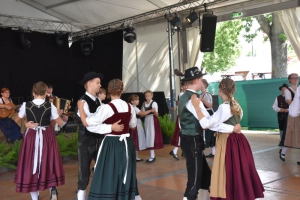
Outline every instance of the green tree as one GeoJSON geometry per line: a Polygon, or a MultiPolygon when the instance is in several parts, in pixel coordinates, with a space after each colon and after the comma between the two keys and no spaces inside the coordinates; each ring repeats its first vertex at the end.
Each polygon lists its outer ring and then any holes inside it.
{"type": "Polygon", "coordinates": [[[253,17],[243,18],[246,33],[244,36],[247,42],[251,42],[257,35],[257,31],[262,30],[266,34],[265,41],[269,39],[271,46],[272,69],[272,78],[281,78],[287,76],[287,38],[282,27],[279,17],[279,12],[272,13],[261,15],[253,17]],[[256,19],[260,26],[259,30],[251,31],[251,28],[253,23],[253,19],[256,19]]]}
{"type": "Polygon", "coordinates": [[[240,53],[239,38],[240,33],[243,27],[243,24],[241,20],[233,20],[231,21],[222,22],[218,23],[216,31],[214,51],[212,52],[206,52],[204,55],[202,64],[201,69],[203,72],[204,68],[206,72],[211,74],[215,72],[221,71],[225,71],[231,67],[235,65],[235,60],[239,57],[240,53]]]}

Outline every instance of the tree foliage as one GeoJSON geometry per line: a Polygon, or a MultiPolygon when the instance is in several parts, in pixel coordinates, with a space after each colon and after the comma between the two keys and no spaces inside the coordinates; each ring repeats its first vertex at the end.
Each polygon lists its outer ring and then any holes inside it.
{"type": "Polygon", "coordinates": [[[221,71],[225,71],[231,67],[235,65],[235,60],[239,57],[240,53],[239,38],[240,33],[243,27],[242,20],[234,20],[218,23],[216,31],[214,51],[212,52],[206,52],[204,55],[201,69],[203,72],[204,68],[206,72],[211,74],[215,72],[221,71]]]}

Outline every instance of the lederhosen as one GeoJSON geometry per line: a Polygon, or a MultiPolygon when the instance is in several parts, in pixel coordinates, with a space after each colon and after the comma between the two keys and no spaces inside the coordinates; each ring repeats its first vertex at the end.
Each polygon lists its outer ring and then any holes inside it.
{"type": "MultiPolygon", "coordinates": [[[[13,120],[12,121],[11,116],[8,116],[8,117],[1,119],[0,120],[0,128],[4,135],[7,141],[7,142],[12,143],[21,138],[22,138],[22,134],[21,134],[19,125],[13,120]]],[[[3,98],[1,98],[3,103],[4,106],[5,104],[5,102],[3,98]]],[[[9,98],[10,102],[12,102],[11,98],[10,100],[9,98]]]]}
{"type": "MultiPolygon", "coordinates": [[[[287,118],[288,117],[288,113],[280,112],[278,112],[277,115],[279,127],[279,130],[282,131],[284,130],[284,126],[287,118]]],[[[280,95],[278,96],[277,97],[277,103],[278,107],[284,109],[288,109],[289,107],[289,106],[285,100],[285,97],[281,95],[280,95]]]]}
{"type": "MultiPolygon", "coordinates": [[[[284,146],[286,131],[287,130],[288,112],[287,114],[286,112],[287,116],[284,121],[283,133],[279,144],[278,146],[284,146]]],[[[290,92],[291,93],[292,101],[293,101],[295,94],[296,93],[289,88],[287,88],[290,92]]]]}
{"type": "Polygon", "coordinates": [[[203,153],[204,147],[203,134],[203,130],[197,118],[186,108],[186,104],[194,93],[188,90],[182,95],[179,101],[179,110],[181,130],[181,149],[185,152],[188,177],[187,186],[184,195],[189,200],[196,200],[199,188],[209,190],[211,175],[211,171],[203,153]]]}
{"type": "MultiPolygon", "coordinates": [[[[78,133],[78,161],[79,165],[78,184],[78,189],[81,190],[85,190],[89,182],[90,172],[90,165],[93,158],[96,161],[98,150],[105,135],[90,132],[86,128],[82,123],[79,117],[76,115],[79,119],[78,120],[77,119],[79,128],[78,133]]],[[[97,109],[101,104],[98,98],[96,98],[96,102],[88,96],[86,95],[85,95],[81,97],[81,100],[84,100],[88,105],[90,113],[95,113],[97,109]]]]}

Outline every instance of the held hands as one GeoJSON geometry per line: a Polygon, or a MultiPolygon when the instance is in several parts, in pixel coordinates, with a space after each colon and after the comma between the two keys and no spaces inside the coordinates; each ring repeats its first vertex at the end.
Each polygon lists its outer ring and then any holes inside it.
{"type": "Polygon", "coordinates": [[[35,123],[32,121],[28,121],[30,122],[25,123],[26,128],[32,128],[30,129],[36,128],[39,124],[40,123],[35,123]]]}
{"type": "Polygon", "coordinates": [[[122,124],[118,124],[122,121],[120,120],[118,121],[113,124],[112,125],[111,129],[113,130],[111,131],[118,132],[119,132],[123,131],[124,127],[124,125],[122,124]]]}
{"type": "Polygon", "coordinates": [[[240,133],[241,132],[241,128],[240,124],[236,124],[234,127],[233,132],[236,133],[240,133]]]}

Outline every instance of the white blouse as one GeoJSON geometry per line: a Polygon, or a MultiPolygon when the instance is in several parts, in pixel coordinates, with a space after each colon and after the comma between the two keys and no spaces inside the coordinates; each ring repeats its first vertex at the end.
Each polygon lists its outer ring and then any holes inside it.
{"type": "Polygon", "coordinates": [[[133,106],[134,110],[136,114],[137,116],[138,114],[141,110],[135,106],[133,106]]]}
{"type": "MultiPolygon", "coordinates": [[[[106,132],[101,132],[99,128],[94,128],[98,125],[103,123],[103,122],[114,114],[114,112],[110,106],[111,105],[106,104],[99,107],[95,113],[91,113],[86,119],[86,121],[88,125],[87,129],[92,132],[95,133],[105,134],[111,132],[111,130],[106,132]]],[[[128,112],[128,104],[124,101],[120,99],[117,99],[113,100],[109,103],[113,103],[116,108],[118,112],[122,113],[123,112],[128,112]]],[[[131,116],[129,124],[130,129],[131,128],[136,127],[137,121],[134,108],[129,104],[131,107],[131,116]]]]}
{"type": "MultiPolygon", "coordinates": [[[[216,111],[211,117],[210,115],[207,111],[202,102],[201,101],[199,106],[201,110],[201,111],[205,117],[200,120],[199,122],[202,128],[205,129],[209,129],[214,131],[226,133],[230,133],[233,132],[234,126],[222,123],[225,122],[229,117],[233,116],[232,115],[230,111],[230,107],[228,104],[229,108],[230,116],[228,115],[226,120],[225,117],[221,118],[223,116],[218,116],[223,114],[219,112],[216,115],[216,111]],[[211,118],[215,115],[214,120],[211,120],[211,118]],[[219,120],[216,119],[220,118],[219,119],[219,120]]],[[[186,105],[186,107],[197,119],[198,117],[196,111],[193,106],[191,100],[189,100],[186,105]]],[[[195,92],[195,91],[189,89],[190,91],[195,92]]]]}
{"type": "MultiPolygon", "coordinates": [[[[292,96],[291,92],[287,89],[285,89],[284,92],[285,100],[292,100],[292,96]]],[[[296,90],[295,92],[292,87],[289,87],[290,90],[291,88],[292,92],[293,90],[295,94],[296,90]]]]}
{"type": "MultiPolygon", "coordinates": [[[[56,107],[51,103],[51,116],[50,120],[54,120],[58,118],[59,116],[58,112],[56,107]]],[[[24,118],[22,117],[26,116],[26,102],[24,102],[20,108],[19,111],[18,115],[20,118],[24,118]]],[[[40,105],[44,103],[46,101],[43,99],[35,99],[31,101],[36,105],[40,105]]]]}
{"type": "Polygon", "coordinates": [[[298,86],[293,100],[289,107],[289,115],[293,117],[296,117],[300,115],[300,86],[298,86]]]}

